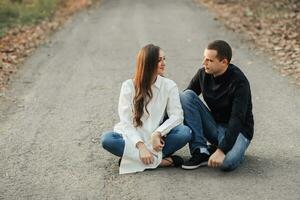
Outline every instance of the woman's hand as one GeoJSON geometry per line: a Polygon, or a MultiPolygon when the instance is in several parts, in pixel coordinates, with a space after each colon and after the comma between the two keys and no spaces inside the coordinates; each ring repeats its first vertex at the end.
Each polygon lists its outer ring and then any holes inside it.
{"type": "Polygon", "coordinates": [[[137,145],[136,145],[139,150],[139,153],[141,161],[146,165],[152,164],[154,160],[153,155],[147,148],[145,144],[141,142],[138,142],[137,145]]]}
{"type": "Polygon", "coordinates": [[[162,150],[164,146],[164,141],[161,136],[161,133],[158,132],[154,132],[151,136],[151,143],[154,150],[158,152],[161,151],[162,151],[162,150]]]}

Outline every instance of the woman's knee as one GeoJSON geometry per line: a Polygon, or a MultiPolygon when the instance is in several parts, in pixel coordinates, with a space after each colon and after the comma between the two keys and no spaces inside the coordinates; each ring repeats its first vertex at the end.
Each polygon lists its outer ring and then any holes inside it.
{"type": "Polygon", "coordinates": [[[184,127],[184,131],[183,131],[185,136],[185,140],[188,142],[191,140],[192,136],[192,130],[187,126],[183,125],[184,127]]]}
{"type": "Polygon", "coordinates": [[[100,141],[103,148],[107,150],[108,150],[111,145],[112,139],[112,134],[114,133],[110,132],[105,132],[107,133],[103,133],[101,136],[101,140],[100,138],[101,141],[100,141]]]}
{"type": "Polygon", "coordinates": [[[186,143],[190,141],[192,136],[192,132],[190,128],[188,126],[184,125],[179,125],[175,128],[177,128],[177,136],[179,141],[185,141],[186,143]]]}

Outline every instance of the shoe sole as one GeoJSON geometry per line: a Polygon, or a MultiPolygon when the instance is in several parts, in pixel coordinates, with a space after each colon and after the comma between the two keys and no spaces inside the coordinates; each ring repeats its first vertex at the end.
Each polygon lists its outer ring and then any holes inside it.
{"type": "Polygon", "coordinates": [[[203,162],[198,165],[192,166],[188,166],[182,165],[181,167],[182,169],[191,170],[196,169],[203,166],[207,166],[208,164],[208,162],[203,162]]]}

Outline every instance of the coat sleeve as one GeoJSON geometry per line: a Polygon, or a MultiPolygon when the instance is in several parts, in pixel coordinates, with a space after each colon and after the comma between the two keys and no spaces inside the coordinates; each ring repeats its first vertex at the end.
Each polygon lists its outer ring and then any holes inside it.
{"type": "Polygon", "coordinates": [[[176,83],[171,89],[169,93],[167,104],[167,108],[166,110],[169,118],[162,124],[156,129],[156,131],[161,133],[162,137],[163,136],[169,133],[171,129],[172,129],[183,122],[183,112],[180,101],[178,89],[176,83]]]}

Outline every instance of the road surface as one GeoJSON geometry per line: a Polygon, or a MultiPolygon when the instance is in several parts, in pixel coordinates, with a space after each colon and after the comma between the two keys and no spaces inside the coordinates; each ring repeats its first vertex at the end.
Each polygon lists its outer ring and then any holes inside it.
{"type": "MultiPolygon", "coordinates": [[[[143,199],[201,199],[210,200],[270,199],[275,200],[289,199],[294,200],[300,198],[300,90],[285,77],[272,69],[273,64],[266,55],[259,51],[237,34],[225,29],[223,25],[214,19],[214,15],[205,8],[190,0],[103,0],[100,6],[80,13],[74,17],[59,31],[51,37],[49,42],[42,46],[27,60],[13,80],[9,91],[0,95],[0,199],[143,199]],[[206,167],[191,171],[173,168],[152,170],[128,175],[118,175],[117,159],[99,146],[100,133],[111,129],[118,120],[117,111],[117,102],[122,81],[132,77],[134,71],[136,54],[141,47],[148,43],[159,45],[165,52],[167,59],[167,76],[175,81],[181,90],[185,88],[193,75],[201,65],[203,51],[207,43],[216,39],[224,39],[232,45],[234,52],[232,63],[238,65],[245,73],[251,83],[255,122],[255,131],[254,138],[246,154],[246,159],[242,166],[233,172],[227,173],[206,167]]],[[[177,153],[186,158],[190,155],[186,146],[177,153]]]]}

